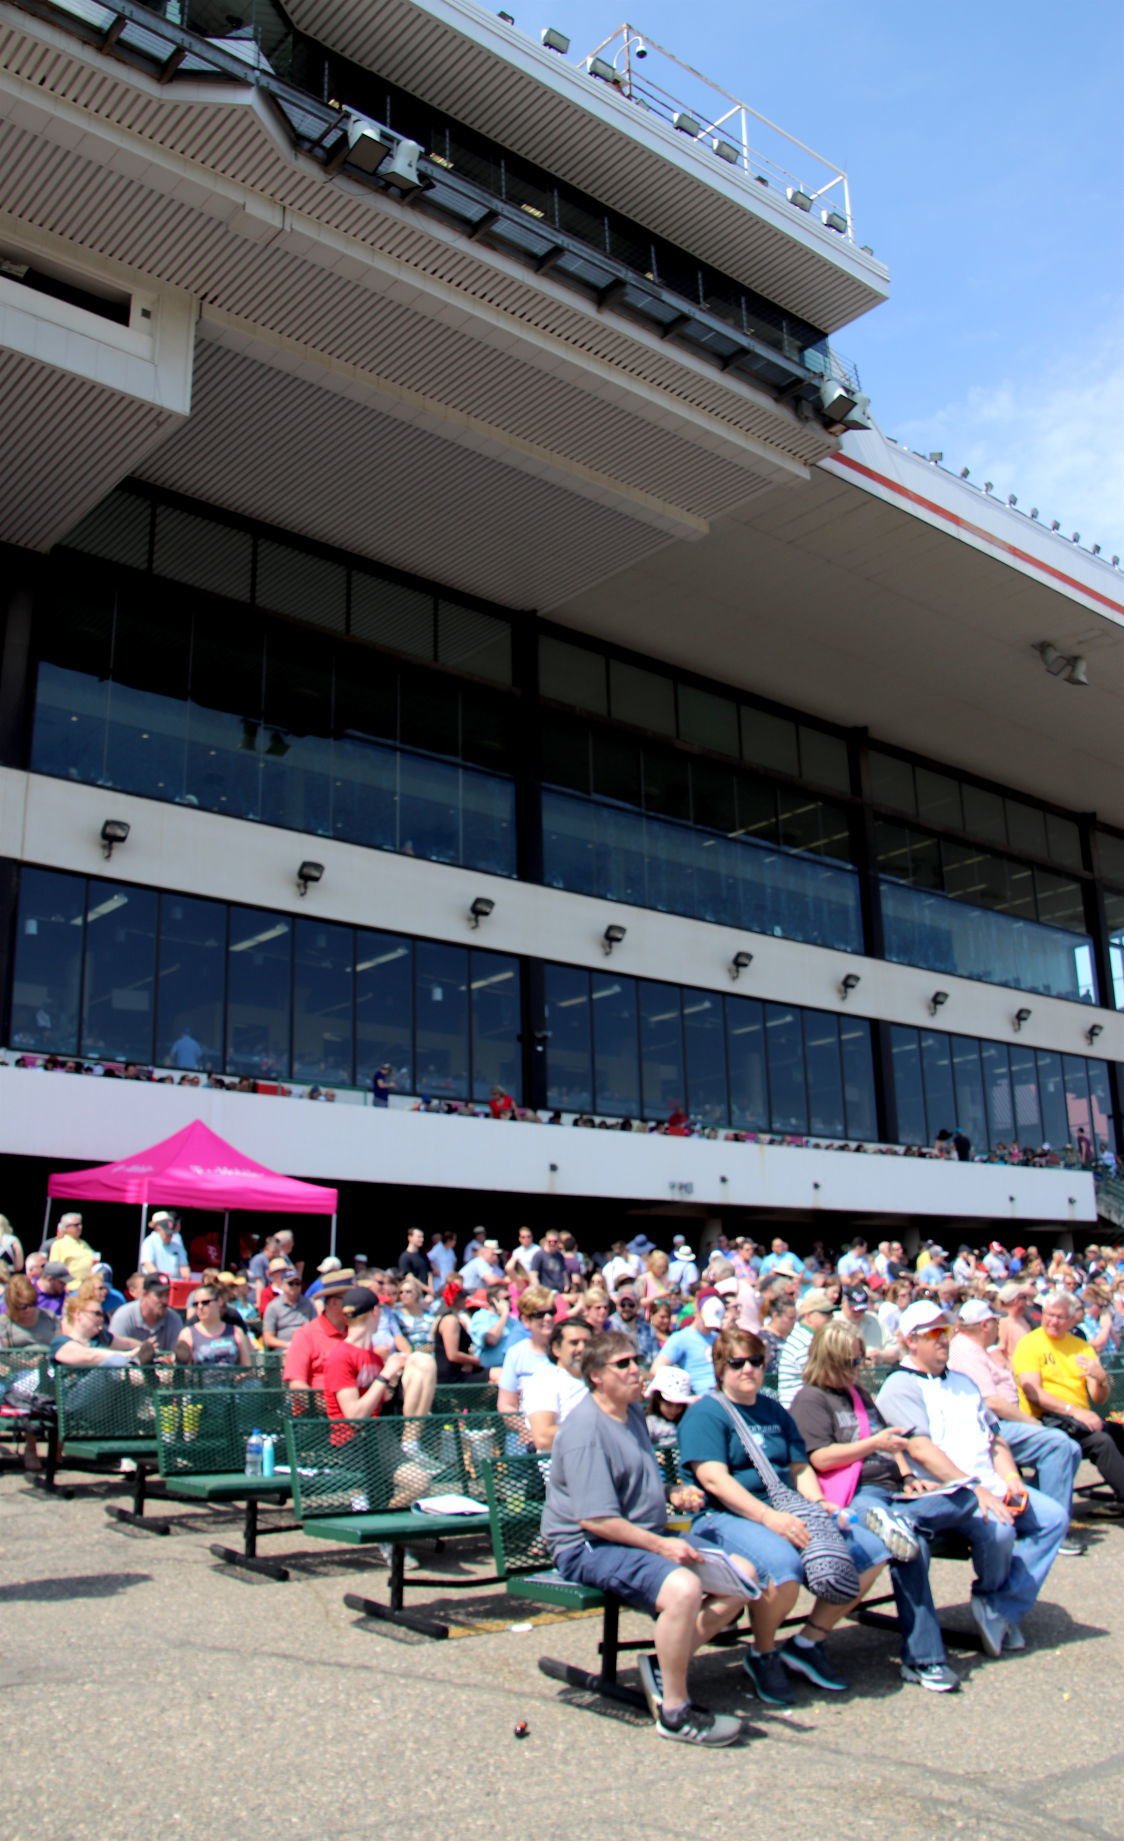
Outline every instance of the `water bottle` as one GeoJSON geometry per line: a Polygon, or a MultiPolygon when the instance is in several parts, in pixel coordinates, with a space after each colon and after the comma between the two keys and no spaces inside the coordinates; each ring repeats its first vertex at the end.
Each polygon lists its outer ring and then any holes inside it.
{"type": "Polygon", "coordinates": [[[276,1450],[275,1452],[276,1440],[275,1435],[267,1434],[263,1441],[261,1474],[265,1477],[273,1477],[275,1470],[276,1450]]]}
{"type": "Polygon", "coordinates": [[[263,1441],[261,1432],[255,1428],[246,1443],[245,1467],[245,1475],[252,1477],[261,1477],[263,1467],[263,1441]]]}
{"type": "Polygon", "coordinates": [[[455,1464],[457,1455],[457,1444],[455,1432],[451,1425],[445,1424],[441,1430],[439,1445],[439,1459],[443,1467],[449,1468],[455,1464]]]}

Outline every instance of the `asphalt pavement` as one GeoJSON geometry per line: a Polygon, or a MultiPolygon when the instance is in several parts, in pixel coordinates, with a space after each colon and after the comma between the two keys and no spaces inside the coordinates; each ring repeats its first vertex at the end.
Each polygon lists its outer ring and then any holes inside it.
{"type": "MultiPolygon", "coordinates": [[[[744,1692],[737,1650],[707,1652],[691,1680],[696,1698],[750,1719],[744,1744],[712,1754],[657,1740],[646,1716],[581,1697],[538,1672],[540,1653],[595,1667],[597,1618],[527,1625],[535,1611],[490,1587],[445,1595],[453,1619],[475,1632],[438,1643],[361,1619],[343,1605],[345,1590],[385,1596],[387,1571],[291,1534],[263,1542],[264,1551],[297,1555],[289,1584],[236,1574],[211,1558],[209,1540],[237,1541],[238,1518],[172,1504],[173,1533],[164,1538],[108,1520],[104,1502],[127,1499],[116,1485],[74,1475],[72,1500],[50,1498],[11,1472],[0,1477],[1,1831],[8,1841],[108,1841],[156,1832],[202,1841],[330,1833],[335,1841],[401,1833],[447,1840],[664,1841],[668,1835],[751,1830],[910,1839],[950,1833],[994,1841],[1056,1841],[1059,1834],[1115,1841],[1124,1833],[1123,1524],[1093,1524],[1086,1555],[1058,1560],[1041,1604],[1026,1622],[1027,1651],[993,1663],[964,1647],[951,1656],[965,1676],[961,1693],[940,1697],[900,1683],[892,1635],[845,1623],[832,1642],[832,1656],[854,1685],[844,1696],[799,1689],[792,1713],[765,1715],[744,1692]]],[[[933,1568],[936,1600],[966,1633],[967,1568],[946,1562],[933,1568]]],[[[418,1549],[429,1571],[468,1581],[489,1571],[485,1554],[418,1549]]],[[[622,1634],[642,1635],[647,1620],[626,1616],[622,1634]]]]}

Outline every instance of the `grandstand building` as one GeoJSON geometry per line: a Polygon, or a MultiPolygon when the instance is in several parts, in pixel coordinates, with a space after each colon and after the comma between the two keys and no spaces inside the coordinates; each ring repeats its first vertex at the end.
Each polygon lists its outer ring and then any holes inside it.
{"type": "Polygon", "coordinates": [[[622,34],[583,61],[465,0],[222,0],[0,0],[0,1095],[1,1207],[31,1229],[49,1170],[124,1155],[200,1116],[251,1155],[292,1174],[340,1182],[344,1244],[395,1251],[403,1226],[557,1221],[598,1234],[728,1231],[1044,1237],[1095,1229],[1093,1181],[1083,1172],[834,1154],[770,1139],[919,1147],[958,1126],[974,1146],[1117,1142],[1124,1026],[1124,777],[1120,775],[1124,593],[1118,565],[881,433],[846,354],[846,327],[890,295],[845,175],[747,110],[622,34]],[[419,1099],[487,1106],[494,1089],[560,1124],[519,1127],[415,1109],[419,1099]],[[574,1130],[573,1117],[662,1121],[682,1109],[716,1138],[574,1130]],[[45,1057],[157,1068],[172,1084],[35,1073],[45,1057]],[[205,1068],[264,1094],[185,1084],[205,1068]],[[391,1103],[370,1103],[383,1066],[391,1103]]]}

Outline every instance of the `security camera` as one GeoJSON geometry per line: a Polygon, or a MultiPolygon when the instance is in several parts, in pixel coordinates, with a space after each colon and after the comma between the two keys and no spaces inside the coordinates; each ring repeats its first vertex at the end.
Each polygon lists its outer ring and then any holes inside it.
{"type": "Polygon", "coordinates": [[[643,39],[637,41],[634,52],[634,56],[639,60],[648,57],[648,51],[643,39]]]}

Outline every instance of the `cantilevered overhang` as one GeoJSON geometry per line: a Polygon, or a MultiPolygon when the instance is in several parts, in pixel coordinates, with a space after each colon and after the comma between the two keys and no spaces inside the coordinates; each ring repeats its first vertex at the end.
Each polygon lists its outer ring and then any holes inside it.
{"type": "Polygon", "coordinates": [[[1124,750],[1120,721],[1124,684],[1124,575],[1101,560],[872,432],[844,437],[841,453],[815,467],[809,486],[791,495],[771,491],[716,525],[706,540],[689,548],[677,543],[553,612],[554,619],[847,725],[867,727],[874,736],[1118,824],[1124,824],[1124,750]],[[1033,648],[1044,641],[1087,659],[1087,688],[1048,675],[1033,648]]]}
{"type": "Polygon", "coordinates": [[[889,294],[888,272],[881,263],[789,204],[787,198],[722,165],[705,145],[695,143],[498,17],[466,0],[289,0],[285,8],[297,28],[391,81],[693,253],[831,334],[876,306],[889,294]]]}

